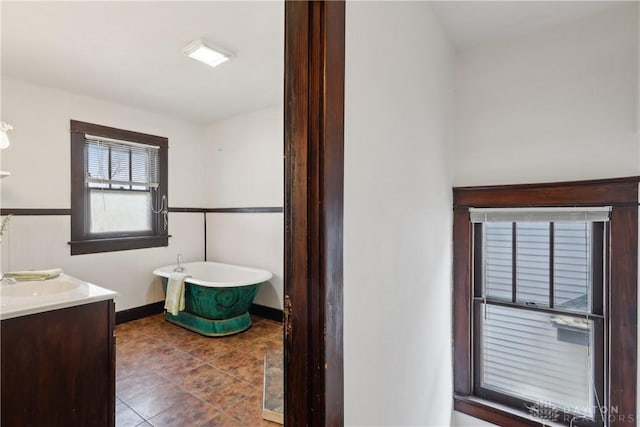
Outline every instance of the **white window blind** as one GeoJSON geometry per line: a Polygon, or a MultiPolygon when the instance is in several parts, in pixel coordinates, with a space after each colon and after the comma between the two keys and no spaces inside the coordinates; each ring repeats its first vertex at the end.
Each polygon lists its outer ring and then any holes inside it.
{"type": "Polygon", "coordinates": [[[159,147],[150,145],[86,135],[85,140],[85,181],[90,188],[98,188],[128,190],[145,190],[149,188],[157,188],[159,184],[159,147]]]}
{"type": "Polygon", "coordinates": [[[577,221],[602,222],[608,221],[611,209],[611,206],[605,207],[578,207],[538,208],[469,208],[471,223],[498,222],[547,222],[556,221],[560,222],[577,221]]]}

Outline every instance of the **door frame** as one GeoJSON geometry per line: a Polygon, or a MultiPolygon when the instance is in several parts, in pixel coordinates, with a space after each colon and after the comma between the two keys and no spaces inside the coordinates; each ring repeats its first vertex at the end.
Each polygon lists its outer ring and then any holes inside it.
{"type": "Polygon", "coordinates": [[[343,227],[344,139],[345,1],[285,1],[285,84],[284,119],[285,187],[284,218],[284,307],[285,425],[294,427],[305,426],[340,426],[344,423],[343,358],[343,227]]]}

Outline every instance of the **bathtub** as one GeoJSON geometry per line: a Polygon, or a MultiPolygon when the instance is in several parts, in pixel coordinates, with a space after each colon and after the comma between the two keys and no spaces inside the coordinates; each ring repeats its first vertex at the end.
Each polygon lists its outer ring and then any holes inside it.
{"type": "MultiPolygon", "coordinates": [[[[207,336],[223,336],[239,333],[251,327],[251,319],[248,312],[258,289],[258,285],[270,279],[273,275],[268,271],[255,268],[212,262],[192,262],[180,264],[184,269],[183,273],[192,276],[185,279],[185,309],[175,316],[165,311],[167,321],[207,336]]],[[[158,268],[153,271],[154,275],[161,277],[165,294],[168,279],[178,265],[171,265],[158,268]]]]}

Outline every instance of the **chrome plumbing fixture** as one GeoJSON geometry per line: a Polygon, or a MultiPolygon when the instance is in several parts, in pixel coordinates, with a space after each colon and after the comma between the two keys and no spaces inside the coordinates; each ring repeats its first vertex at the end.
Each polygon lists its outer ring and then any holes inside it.
{"type": "Polygon", "coordinates": [[[182,272],[186,269],[182,266],[183,260],[183,255],[180,253],[178,253],[177,258],[177,267],[172,271],[177,272],[182,272]]]}

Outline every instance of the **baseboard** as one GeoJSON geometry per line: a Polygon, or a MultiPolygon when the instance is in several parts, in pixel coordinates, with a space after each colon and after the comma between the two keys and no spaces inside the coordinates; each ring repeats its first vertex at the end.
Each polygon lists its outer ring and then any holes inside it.
{"type": "Polygon", "coordinates": [[[282,323],[283,319],[283,311],[279,309],[274,308],[256,304],[252,304],[249,310],[250,314],[254,314],[254,315],[278,322],[282,323]]]}
{"type": "Polygon", "coordinates": [[[116,312],[115,321],[116,324],[126,323],[127,322],[162,313],[164,310],[164,301],[160,301],[153,303],[142,306],[120,311],[116,312]]]}
{"type": "MultiPolygon", "coordinates": [[[[133,308],[116,312],[115,324],[119,324],[162,313],[164,310],[164,301],[159,301],[159,302],[148,304],[144,306],[133,308]]],[[[249,310],[250,314],[254,314],[254,315],[281,323],[283,320],[283,314],[282,310],[256,304],[252,304],[249,310]]]]}

